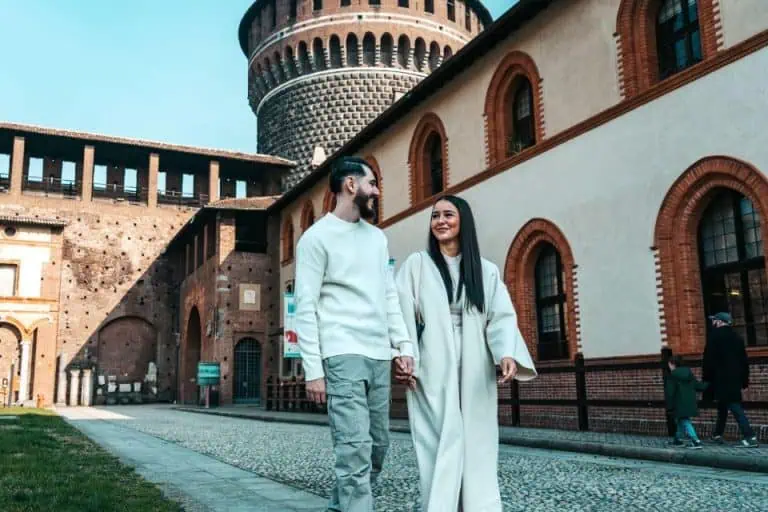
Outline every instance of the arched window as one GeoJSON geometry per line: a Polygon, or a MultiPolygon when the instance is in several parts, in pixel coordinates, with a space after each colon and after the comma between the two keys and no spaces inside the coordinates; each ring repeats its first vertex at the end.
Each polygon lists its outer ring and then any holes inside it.
{"type": "Polygon", "coordinates": [[[301,227],[302,233],[306,231],[315,221],[314,207],[312,203],[309,199],[305,204],[302,211],[301,220],[301,227]]]}
{"type": "Polygon", "coordinates": [[[325,54],[323,45],[323,41],[319,38],[315,38],[313,42],[313,55],[315,70],[323,70],[326,68],[325,61],[325,54]]]}
{"type": "Polygon", "coordinates": [[[432,42],[430,46],[429,59],[429,67],[430,71],[434,71],[440,64],[440,57],[441,53],[439,45],[435,42],[432,42]]]}
{"type": "Polygon", "coordinates": [[[421,38],[417,38],[415,44],[414,55],[414,59],[416,66],[417,70],[423,71],[425,62],[426,54],[426,45],[425,41],[421,38]]]}
{"type": "Polygon", "coordinates": [[[298,8],[298,0],[290,0],[289,3],[289,20],[293,21],[297,18],[298,8]]]}
{"type": "Polygon", "coordinates": [[[698,243],[700,256],[702,288],[705,313],[709,315],[722,311],[731,312],[735,328],[750,346],[768,346],[768,285],[766,281],[765,262],[760,217],[751,200],[734,190],[724,189],[717,193],[705,211],[699,226],[698,243]]]}
{"type": "Polygon", "coordinates": [[[719,17],[716,12],[716,0],[622,0],[617,17],[617,29],[619,48],[620,89],[624,97],[633,97],[656,83],[717,53],[722,27],[715,22],[719,17]]]}
{"type": "Polygon", "coordinates": [[[763,172],[746,162],[727,157],[715,156],[701,159],[680,175],[665,196],[657,217],[654,238],[659,273],[657,281],[661,317],[664,327],[663,340],[674,352],[693,353],[704,350],[707,333],[707,315],[717,310],[728,311],[733,317],[736,325],[749,345],[768,345],[766,337],[768,282],[764,253],[764,242],[768,237],[768,225],[762,220],[768,210],[768,180],[763,172]]]}
{"type": "Polygon", "coordinates": [[[409,65],[409,59],[411,50],[410,47],[410,42],[409,38],[405,35],[401,35],[398,40],[398,46],[397,50],[398,56],[398,65],[402,68],[406,69],[409,65]]]}
{"type": "Polygon", "coordinates": [[[517,51],[512,51],[502,60],[493,76],[487,92],[484,112],[486,119],[488,164],[493,165],[541,141],[544,137],[540,88],[541,79],[534,61],[527,54],[517,51]]]}
{"type": "Polygon", "coordinates": [[[447,139],[444,127],[440,119],[434,114],[430,114],[424,116],[416,127],[409,151],[409,163],[411,174],[411,200],[414,204],[440,193],[446,189],[448,180],[447,165],[447,139]]]}
{"type": "Polygon", "coordinates": [[[346,44],[346,48],[347,66],[359,66],[358,47],[358,40],[356,34],[350,33],[347,37],[346,44]]]}
{"type": "Polygon", "coordinates": [[[510,291],[518,317],[519,327],[531,353],[536,360],[570,359],[574,357],[579,350],[577,326],[577,310],[574,291],[575,283],[574,273],[575,265],[569,243],[558,227],[548,220],[539,218],[527,222],[515,236],[508,252],[504,272],[504,280],[510,291]]]}
{"type": "Polygon", "coordinates": [[[381,39],[380,47],[381,57],[381,61],[384,66],[391,67],[393,63],[392,64],[393,54],[393,50],[394,42],[392,37],[389,33],[385,33],[381,39]]]}
{"type": "Polygon", "coordinates": [[[444,47],[443,60],[444,61],[448,59],[453,56],[453,51],[451,47],[447,45],[444,47]]]}
{"type": "Polygon", "coordinates": [[[301,41],[299,45],[298,56],[299,54],[299,63],[300,69],[302,74],[311,73],[312,70],[309,58],[308,50],[308,46],[306,42],[301,41]]]}
{"type": "Polygon", "coordinates": [[[529,147],[535,143],[535,127],[533,111],[533,96],[530,82],[526,77],[521,75],[517,80],[513,81],[507,91],[505,102],[506,123],[505,124],[506,156],[512,156],[529,147]]]}
{"type": "Polygon", "coordinates": [[[326,191],[323,202],[323,214],[333,211],[336,207],[336,196],[330,189],[326,191]]]}
{"type": "Polygon", "coordinates": [[[296,65],[294,54],[292,47],[288,46],[285,50],[285,60],[287,64],[288,74],[288,78],[294,78],[299,75],[296,65]]]}
{"type": "Polygon", "coordinates": [[[282,83],[286,81],[284,70],[282,64],[282,60],[280,54],[276,51],[273,56],[275,61],[276,78],[278,84],[282,83]]]}
{"type": "Polygon", "coordinates": [[[264,66],[265,72],[265,77],[268,87],[272,87],[276,85],[276,80],[274,75],[272,65],[270,59],[266,57],[264,66]]]}
{"type": "Polygon", "coordinates": [[[376,42],[375,37],[372,33],[368,32],[364,37],[363,44],[363,62],[365,66],[375,66],[376,62],[376,42]]]}
{"type": "Polygon", "coordinates": [[[434,0],[424,0],[424,6],[425,12],[434,14],[435,11],[434,6],[434,0]]]}
{"type": "Polygon", "coordinates": [[[330,39],[330,58],[331,68],[339,68],[343,66],[340,40],[337,35],[333,35],[330,39]]]}
{"type": "Polygon", "coordinates": [[[289,215],[284,222],[281,239],[282,251],[282,256],[281,260],[284,265],[293,262],[294,258],[294,228],[292,219],[289,215]]]}
{"type": "Polygon", "coordinates": [[[535,293],[538,340],[538,360],[564,359],[568,357],[568,343],[565,326],[566,298],[563,283],[563,269],[560,254],[551,243],[543,243],[535,264],[535,293]]]}
{"type": "Polygon", "coordinates": [[[313,0],[313,11],[321,11],[323,8],[323,0],[313,0]]]}

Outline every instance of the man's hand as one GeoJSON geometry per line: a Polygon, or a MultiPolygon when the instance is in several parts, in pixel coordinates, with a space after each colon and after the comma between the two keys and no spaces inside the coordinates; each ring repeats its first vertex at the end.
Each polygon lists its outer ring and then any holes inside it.
{"type": "Polygon", "coordinates": [[[414,359],[409,356],[401,356],[395,358],[395,380],[408,385],[411,390],[415,389],[415,377],[413,376],[414,368],[414,359]]]}
{"type": "Polygon", "coordinates": [[[503,357],[500,364],[502,374],[498,381],[499,385],[500,384],[511,382],[517,373],[517,369],[515,361],[510,357],[503,357]]]}
{"type": "Polygon", "coordinates": [[[306,382],[306,390],[308,398],[313,402],[319,404],[324,404],[326,401],[326,388],[325,379],[321,377],[321,378],[309,381],[306,382]]]}

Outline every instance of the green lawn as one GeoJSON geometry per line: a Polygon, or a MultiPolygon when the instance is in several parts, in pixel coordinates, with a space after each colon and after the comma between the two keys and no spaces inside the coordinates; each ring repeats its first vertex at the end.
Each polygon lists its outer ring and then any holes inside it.
{"type": "Polygon", "coordinates": [[[44,512],[85,511],[178,511],[182,509],[175,502],[165,499],[157,487],[145,481],[130,468],[125,466],[51,411],[25,408],[0,408],[0,511],[39,511],[44,512]],[[9,421],[1,418],[10,415],[19,415],[19,419],[9,421]]]}

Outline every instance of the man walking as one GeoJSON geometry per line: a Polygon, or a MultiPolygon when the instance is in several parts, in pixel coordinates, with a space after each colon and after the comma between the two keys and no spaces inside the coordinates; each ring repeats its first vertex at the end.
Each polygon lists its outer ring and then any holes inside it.
{"type": "Polygon", "coordinates": [[[729,410],[733,414],[737,422],[743,438],[739,445],[743,447],[758,447],[758,442],[744,411],[742,404],[742,390],[747,388],[749,383],[749,366],[744,341],[732,327],[732,319],[729,313],[721,312],[710,317],[712,324],[711,334],[704,352],[702,380],[709,382],[711,390],[708,394],[716,400],[718,415],[713,437],[714,442],[722,443],[729,410]]]}
{"type": "Polygon", "coordinates": [[[296,266],[296,330],[305,373],[307,396],[316,403],[324,403],[327,397],[329,420],[334,448],[336,481],[328,510],[342,512],[373,512],[371,484],[380,474],[389,443],[389,411],[391,360],[394,354],[401,355],[400,361],[410,373],[413,363],[413,347],[403,320],[393,276],[390,269],[387,241],[384,232],[361,219],[374,216],[374,204],[379,194],[375,176],[365,160],[354,157],[342,157],[333,165],[328,184],[337,201],[336,209],[323,217],[304,233],[297,245],[296,266]]]}

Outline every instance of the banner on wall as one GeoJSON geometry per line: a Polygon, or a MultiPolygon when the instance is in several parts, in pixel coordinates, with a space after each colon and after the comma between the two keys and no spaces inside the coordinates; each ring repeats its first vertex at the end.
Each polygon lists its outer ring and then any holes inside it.
{"type": "Polygon", "coordinates": [[[299,352],[298,339],[295,329],[295,314],[296,308],[295,295],[291,292],[286,292],[284,296],[284,315],[283,358],[288,359],[295,359],[301,357],[299,352]]]}

